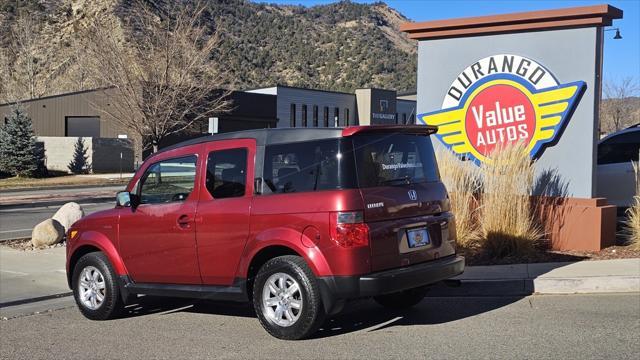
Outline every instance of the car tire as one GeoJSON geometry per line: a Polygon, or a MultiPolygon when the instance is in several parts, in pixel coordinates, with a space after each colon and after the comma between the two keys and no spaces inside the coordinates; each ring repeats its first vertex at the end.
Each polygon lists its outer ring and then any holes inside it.
{"type": "Polygon", "coordinates": [[[302,257],[286,255],[274,258],[266,262],[258,271],[253,288],[253,303],[256,314],[261,324],[269,334],[277,338],[285,340],[296,340],[306,338],[313,334],[324,321],[325,315],[317,282],[313,273],[302,257]]]}
{"type": "Polygon", "coordinates": [[[383,295],[374,297],[374,300],[379,304],[384,307],[394,309],[404,309],[412,307],[416,305],[422,301],[426,295],[428,291],[428,287],[425,286],[406,290],[400,292],[383,295]]]}
{"type": "Polygon", "coordinates": [[[87,318],[93,320],[106,320],[118,317],[124,308],[124,303],[121,296],[117,280],[117,276],[105,254],[100,252],[92,252],[81,257],[76,264],[73,271],[72,286],[75,300],[82,314],[87,318]]]}

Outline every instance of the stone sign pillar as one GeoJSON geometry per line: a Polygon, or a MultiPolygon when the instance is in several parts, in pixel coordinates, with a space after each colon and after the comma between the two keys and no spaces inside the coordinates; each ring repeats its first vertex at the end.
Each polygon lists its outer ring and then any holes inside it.
{"type": "Polygon", "coordinates": [[[536,172],[540,181],[536,187],[537,195],[555,198],[554,205],[545,210],[553,214],[547,228],[554,248],[596,250],[614,243],[616,209],[603,199],[596,199],[596,162],[599,121],[598,112],[601,94],[603,27],[622,17],[622,11],[607,4],[582,7],[402,24],[401,29],[418,42],[417,122],[440,126],[434,146],[444,146],[466,159],[479,163],[490,160],[491,151],[497,146],[513,142],[524,142],[532,158],[536,159],[536,172]]]}

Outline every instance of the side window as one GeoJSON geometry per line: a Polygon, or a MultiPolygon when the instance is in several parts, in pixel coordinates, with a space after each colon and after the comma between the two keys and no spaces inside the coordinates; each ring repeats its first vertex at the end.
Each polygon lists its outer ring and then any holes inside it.
{"type": "Polygon", "coordinates": [[[243,148],[215,151],[211,152],[208,157],[207,167],[206,184],[207,189],[213,198],[218,199],[224,198],[241,197],[245,195],[247,166],[247,149],[243,148]]]}
{"type": "Polygon", "coordinates": [[[196,176],[196,165],[197,159],[195,155],[185,157],[161,161],[154,164],[149,167],[144,174],[140,183],[140,200],[141,204],[151,204],[166,203],[185,200],[193,190],[196,176]]]}
{"type": "Polygon", "coordinates": [[[354,187],[355,177],[351,149],[348,144],[333,140],[324,140],[274,145],[268,145],[265,150],[264,179],[265,186],[263,190],[265,194],[272,193],[295,193],[333,189],[350,188],[354,187]]]}
{"type": "Polygon", "coordinates": [[[630,163],[632,161],[638,161],[640,148],[640,131],[618,135],[613,137],[598,146],[598,164],[630,163]]]}

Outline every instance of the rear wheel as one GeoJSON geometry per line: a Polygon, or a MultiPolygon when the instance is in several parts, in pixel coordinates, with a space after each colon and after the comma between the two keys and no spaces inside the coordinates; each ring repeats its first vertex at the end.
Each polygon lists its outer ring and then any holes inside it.
{"type": "Polygon", "coordinates": [[[255,311],[262,326],[274,337],[287,340],[295,340],[305,338],[314,333],[324,320],[325,315],[322,306],[319,289],[314,275],[303,259],[297,256],[281,256],[270,260],[262,266],[257,275],[253,289],[253,300],[255,311]]]}
{"type": "Polygon", "coordinates": [[[124,306],[120,293],[115,274],[106,256],[100,252],[94,252],[85,255],[78,260],[73,272],[73,281],[72,283],[75,300],[80,310],[85,317],[94,320],[105,320],[114,318],[118,316],[122,310],[124,306]]]}
{"type": "Polygon", "coordinates": [[[428,291],[428,287],[425,286],[406,290],[400,292],[374,297],[374,300],[379,304],[385,307],[395,309],[404,309],[412,307],[416,305],[422,301],[426,295],[428,291]]]}

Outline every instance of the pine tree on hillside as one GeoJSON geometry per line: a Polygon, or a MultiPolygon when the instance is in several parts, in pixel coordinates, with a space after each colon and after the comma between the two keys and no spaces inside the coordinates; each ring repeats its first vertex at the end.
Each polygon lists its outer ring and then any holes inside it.
{"type": "Polygon", "coordinates": [[[34,176],[38,174],[39,164],[43,163],[44,152],[38,150],[32,126],[32,122],[29,116],[19,104],[12,108],[10,116],[4,126],[0,127],[0,170],[15,176],[22,177],[34,176]]]}
{"type": "Polygon", "coordinates": [[[69,163],[68,167],[71,172],[75,174],[86,174],[90,172],[91,166],[88,162],[88,157],[87,152],[88,150],[85,146],[83,138],[79,137],[76,142],[74,148],[73,160],[69,163]]]}

